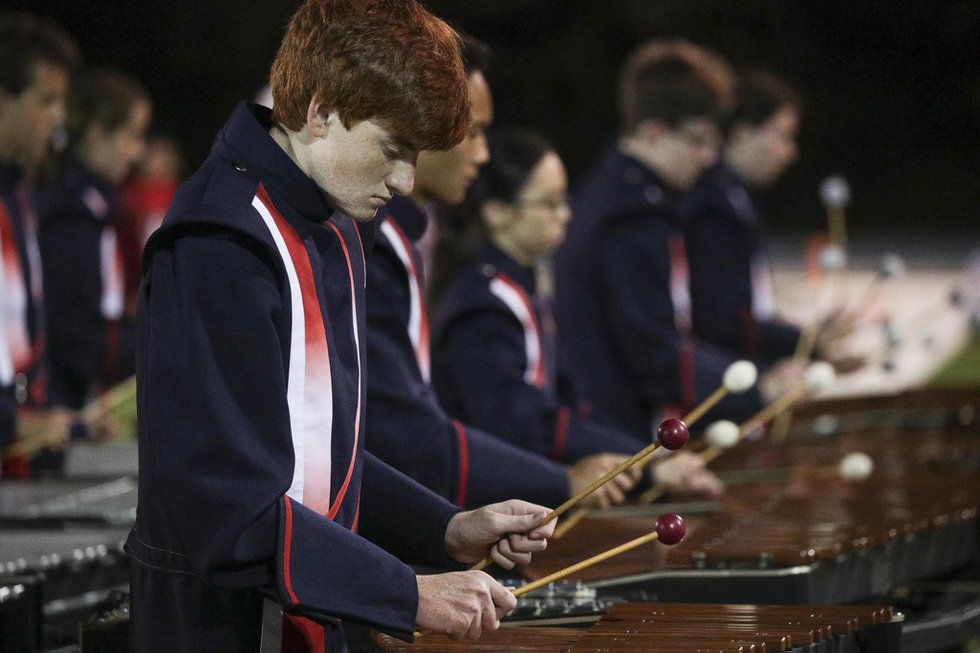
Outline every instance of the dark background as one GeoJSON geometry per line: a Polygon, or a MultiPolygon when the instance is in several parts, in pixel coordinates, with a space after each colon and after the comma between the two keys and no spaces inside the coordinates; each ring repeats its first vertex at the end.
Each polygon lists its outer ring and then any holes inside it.
{"type": "MultiPolygon", "coordinates": [[[[854,199],[847,216],[854,234],[944,234],[980,245],[980,19],[980,1],[840,2],[728,0],[426,0],[429,9],[492,45],[496,56],[491,82],[494,89],[498,124],[521,124],[542,130],[560,148],[574,180],[588,165],[602,143],[615,132],[614,82],[620,61],[639,41],[655,36],[682,36],[716,50],[739,68],[766,66],[792,80],[804,94],[806,109],[800,140],[801,158],[766,199],[774,231],[796,234],[820,228],[824,220],[816,189],[827,174],[844,174],[850,182],[854,199]]],[[[191,167],[205,157],[214,134],[239,99],[253,97],[261,87],[285,25],[297,1],[104,2],[49,0],[42,2],[1,2],[2,6],[26,8],[57,20],[79,39],[88,63],[114,65],[142,79],[156,101],[154,127],[180,139],[191,167]]]]}

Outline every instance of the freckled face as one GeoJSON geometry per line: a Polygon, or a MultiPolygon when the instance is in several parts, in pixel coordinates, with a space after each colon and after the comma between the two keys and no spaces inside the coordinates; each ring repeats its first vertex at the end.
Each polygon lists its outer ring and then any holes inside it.
{"type": "Polygon", "coordinates": [[[360,221],[370,220],[393,195],[408,195],[413,189],[418,152],[374,120],[361,121],[347,129],[335,110],[326,117],[322,135],[315,137],[309,148],[305,171],[327,195],[333,207],[360,221]]]}

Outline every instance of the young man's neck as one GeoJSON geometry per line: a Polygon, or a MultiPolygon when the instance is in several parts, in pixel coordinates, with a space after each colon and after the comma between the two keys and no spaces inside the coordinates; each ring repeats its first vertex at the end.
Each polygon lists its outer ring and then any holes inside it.
{"type": "Polygon", "coordinates": [[[721,153],[721,159],[740,181],[751,186],[756,186],[752,172],[751,163],[747,157],[745,151],[737,146],[727,145],[721,153]]]}
{"type": "Polygon", "coordinates": [[[491,234],[490,239],[491,243],[506,254],[511,258],[522,266],[529,267],[533,265],[535,259],[519,247],[512,239],[500,234],[491,234]]]}
{"type": "Polygon", "coordinates": [[[639,138],[627,137],[621,137],[618,144],[620,151],[636,160],[656,175],[662,182],[668,186],[667,190],[674,190],[669,183],[670,162],[664,154],[663,149],[639,138]]]}

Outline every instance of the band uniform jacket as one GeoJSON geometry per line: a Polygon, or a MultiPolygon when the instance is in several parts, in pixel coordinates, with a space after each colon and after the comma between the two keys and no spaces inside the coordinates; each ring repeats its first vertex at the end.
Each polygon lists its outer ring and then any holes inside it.
{"type": "Polygon", "coordinates": [[[515,445],[570,464],[586,456],[603,452],[634,454],[649,443],[585,417],[572,399],[560,395],[556,362],[554,323],[547,300],[536,292],[535,268],[523,266],[494,245],[487,244],[447,290],[435,324],[433,344],[434,385],[442,403],[454,415],[491,433],[510,439],[515,445]]]}
{"type": "Polygon", "coordinates": [[[115,230],[116,191],[113,185],[74,159],[69,159],[56,179],[44,188],[39,197],[40,232],[39,237],[45,288],[48,331],[48,397],[52,404],[78,409],[104,390],[134,373],[133,328],[132,320],[122,320],[125,297],[122,257],[115,230]]]}
{"type": "Polygon", "coordinates": [[[37,405],[44,403],[43,357],[45,348],[42,279],[37,237],[36,215],[33,202],[20,169],[7,164],[0,164],[0,447],[8,445],[15,436],[17,405],[25,403],[37,405]]]}
{"type": "MultiPolygon", "coordinates": [[[[612,145],[571,198],[572,215],[565,241],[556,254],[556,318],[562,366],[573,374],[585,400],[593,402],[597,416],[642,437],[648,437],[664,415],[681,416],[719,387],[725,368],[737,359],[736,353],[696,339],[691,332],[686,256],[674,200],[653,172],[612,145]]],[[[717,412],[752,414],[762,403],[756,389],[737,395],[730,394],[717,406],[717,412]]]]}
{"type": "Polygon", "coordinates": [[[764,241],[764,226],[749,190],[726,165],[720,163],[704,173],[692,191],[685,196],[681,210],[685,220],[685,242],[688,253],[693,328],[698,337],[734,351],[764,367],[781,358],[793,355],[800,335],[799,328],[774,318],[771,282],[764,241]]]}
{"type": "Polygon", "coordinates": [[[364,264],[360,228],[348,217],[331,211],[324,195],[269,136],[270,112],[260,106],[241,104],[220,132],[208,161],[180,189],[161,228],[149,241],[145,255],[137,345],[140,468],[138,516],[126,546],[132,561],[131,647],[138,651],[259,651],[265,597],[285,607],[285,617],[266,631],[281,628],[284,651],[343,651],[342,621],[349,619],[411,640],[418,601],[415,574],[405,563],[457,568],[444,551],[445,526],[458,509],[364,452],[364,264]]]}
{"type": "Polygon", "coordinates": [[[379,213],[373,252],[368,261],[367,315],[368,331],[368,451],[462,507],[481,505],[514,497],[545,505],[556,505],[568,498],[568,480],[563,466],[514,446],[490,434],[451,418],[439,403],[431,383],[429,319],[427,315],[423,264],[417,243],[425,231],[428,217],[407,198],[394,198],[379,213]]]}

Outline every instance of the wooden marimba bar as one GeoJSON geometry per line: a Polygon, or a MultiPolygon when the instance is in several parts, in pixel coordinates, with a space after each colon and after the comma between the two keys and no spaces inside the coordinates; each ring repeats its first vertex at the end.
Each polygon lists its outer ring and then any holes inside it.
{"type": "MultiPolygon", "coordinates": [[[[886,428],[858,428],[823,437],[798,438],[778,447],[762,442],[742,443],[716,460],[711,467],[727,479],[728,489],[713,514],[686,514],[680,506],[670,506],[686,519],[687,538],[673,547],[638,550],[587,569],[578,577],[604,593],[629,599],[694,602],[727,602],[834,603],[856,601],[884,593],[899,583],[943,573],[969,561],[978,548],[977,527],[980,503],[980,440],[976,422],[959,420],[957,428],[944,418],[909,428],[893,423],[886,428]],[[874,471],[866,480],[849,482],[827,473],[847,452],[864,451],[875,461],[874,471]]],[[[663,508],[654,505],[647,516],[633,508],[594,513],[535,558],[527,573],[540,577],[646,531],[663,508]]],[[[952,404],[944,414],[963,416],[963,408],[952,404]]],[[[907,398],[899,407],[907,412],[913,408],[907,398]]],[[[928,410],[939,410],[934,397],[928,410]]]]}
{"type": "Polygon", "coordinates": [[[587,653],[618,651],[647,651],[653,653],[737,653],[784,651],[808,653],[847,651],[894,651],[899,649],[901,617],[888,606],[805,606],[727,605],[622,603],[615,605],[588,629],[507,627],[486,634],[475,642],[455,642],[444,636],[427,633],[410,645],[382,635],[378,641],[386,652],[466,653],[480,651],[509,651],[587,653]]]}

